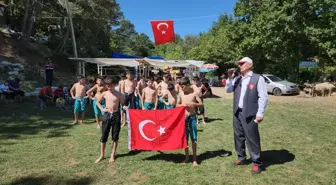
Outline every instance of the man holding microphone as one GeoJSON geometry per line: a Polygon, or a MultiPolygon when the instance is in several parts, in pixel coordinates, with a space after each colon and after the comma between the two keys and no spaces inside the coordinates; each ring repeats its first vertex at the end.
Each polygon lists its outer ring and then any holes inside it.
{"type": "Polygon", "coordinates": [[[253,163],[251,174],[257,174],[261,172],[261,166],[260,155],[261,151],[259,130],[258,129],[258,124],[264,119],[264,112],[268,103],[268,97],[266,85],[264,78],[260,75],[252,72],[253,62],[249,57],[245,57],[237,62],[238,67],[239,66],[241,75],[237,76],[232,70],[229,74],[229,79],[227,85],[227,93],[234,93],[233,112],[234,143],[238,158],[233,164],[235,166],[246,164],[245,140],[253,163]]]}

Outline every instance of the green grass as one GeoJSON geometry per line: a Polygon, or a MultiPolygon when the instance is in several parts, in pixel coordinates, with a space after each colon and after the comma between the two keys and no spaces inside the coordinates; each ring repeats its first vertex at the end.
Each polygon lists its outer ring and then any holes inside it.
{"type": "MultiPolygon", "coordinates": [[[[258,175],[250,175],[251,166],[231,167],[232,162],[236,159],[233,142],[232,115],[232,100],[215,98],[206,100],[206,112],[211,122],[199,128],[198,155],[200,166],[193,168],[191,163],[184,165],[178,163],[184,159],[183,151],[169,152],[162,154],[155,152],[129,152],[127,146],[127,129],[122,129],[117,157],[115,164],[108,164],[108,158],[97,164],[93,163],[99,155],[100,140],[100,131],[95,128],[91,114],[86,115],[88,119],[85,125],[71,126],[72,118],[72,113],[51,108],[40,112],[35,103],[26,103],[22,105],[1,105],[0,118],[0,184],[133,184],[254,184],[305,184],[336,184],[336,148],[336,127],[335,104],[322,108],[316,108],[316,104],[303,102],[270,103],[263,123],[259,126],[261,137],[262,155],[266,168],[264,172],[258,175]],[[232,155],[226,156],[227,152],[232,152],[232,155]]],[[[111,147],[108,147],[107,154],[111,153],[111,147]]]]}

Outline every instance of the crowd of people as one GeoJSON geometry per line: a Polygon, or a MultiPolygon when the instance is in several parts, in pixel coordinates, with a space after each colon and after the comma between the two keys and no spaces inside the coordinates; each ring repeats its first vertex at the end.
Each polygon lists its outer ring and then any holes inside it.
{"type": "MultiPolygon", "coordinates": [[[[73,124],[84,123],[85,109],[89,101],[92,101],[94,113],[96,120],[97,128],[101,128],[101,121],[102,113],[99,108],[97,103],[99,98],[107,89],[106,79],[111,79],[114,84],[114,89],[122,94],[124,101],[128,108],[146,110],[158,110],[174,108],[177,101],[177,95],[181,93],[182,90],[180,85],[182,77],[178,76],[174,79],[168,74],[164,74],[162,77],[154,76],[146,79],[143,77],[133,78],[131,72],[121,74],[118,84],[116,78],[101,77],[97,77],[94,84],[91,80],[87,83],[88,80],[84,76],[79,76],[77,81],[69,91],[69,96],[74,99],[74,107],[75,119],[73,124]]],[[[200,77],[193,77],[193,88],[198,91],[201,98],[212,96],[211,88],[206,81],[202,83],[200,77]]],[[[51,87],[47,85],[43,89],[42,87],[40,94],[41,99],[49,98],[54,99],[54,103],[59,96],[55,89],[53,97],[51,94],[51,90],[46,90],[51,87]]],[[[125,126],[126,124],[125,110],[121,106],[121,115],[122,125],[125,126]]],[[[202,121],[205,125],[206,122],[204,114],[204,109],[200,107],[198,114],[202,115],[202,121]]],[[[100,102],[103,107],[105,106],[105,101],[100,102]]],[[[61,85],[59,88],[63,88],[61,85]]]]}
{"type": "Polygon", "coordinates": [[[25,92],[21,89],[20,84],[20,79],[18,78],[13,79],[15,80],[8,80],[3,83],[5,84],[1,84],[0,87],[0,97],[3,96],[5,97],[5,99],[11,100],[13,101],[22,102],[23,100],[24,95],[25,97],[25,92]]]}
{"type": "MultiPolygon", "coordinates": [[[[200,77],[194,77],[191,84],[189,78],[179,76],[172,78],[169,74],[165,74],[161,77],[157,76],[147,77],[149,78],[140,77],[135,80],[130,72],[122,73],[120,81],[114,78],[108,78],[97,77],[95,83],[90,85],[88,90],[87,79],[80,75],[77,82],[70,88],[70,95],[74,102],[74,120],[73,124],[81,124],[84,122],[85,110],[89,100],[92,100],[93,109],[96,120],[96,127],[102,129],[101,144],[101,154],[96,162],[100,162],[104,157],[105,148],[109,133],[112,131],[113,148],[110,162],[113,162],[118,141],[120,129],[127,124],[126,113],[127,109],[156,110],[172,109],[178,106],[186,106],[186,116],[187,132],[191,138],[194,157],[193,162],[197,166],[196,153],[197,129],[198,120],[197,115],[201,115],[202,123],[206,125],[205,111],[203,103],[203,98],[212,94],[210,86],[206,82],[202,83],[200,77]]],[[[189,161],[187,148],[185,162],[189,161]]]]}
{"type": "MultiPolygon", "coordinates": [[[[198,165],[196,157],[197,135],[198,115],[201,115],[202,123],[206,124],[203,98],[212,95],[211,89],[207,81],[196,76],[192,78],[193,84],[189,78],[178,76],[174,79],[168,74],[163,74],[162,78],[158,76],[154,76],[146,78],[140,76],[136,79],[128,72],[121,75],[121,79],[97,77],[95,81],[90,81],[88,84],[86,78],[82,76],[78,76],[78,81],[72,85],[71,89],[67,90],[60,86],[52,92],[50,85],[46,85],[42,87],[38,97],[43,103],[47,101],[53,102],[57,105],[65,102],[65,98],[70,99],[74,108],[74,120],[73,124],[82,124],[84,121],[85,111],[88,101],[92,102],[97,128],[100,128],[102,132],[101,140],[101,151],[96,163],[100,162],[104,158],[107,139],[110,132],[112,131],[112,138],[113,144],[110,162],[114,162],[121,127],[125,126],[127,121],[126,114],[128,109],[153,110],[162,110],[182,106],[186,107],[185,112],[186,133],[187,141],[190,136],[192,142],[193,162],[194,167],[198,165]]],[[[263,121],[265,112],[268,102],[268,98],[266,84],[263,78],[259,75],[252,72],[253,62],[251,58],[245,57],[238,61],[239,70],[229,70],[227,79],[223,78],[222,84],[227,87],[227,93],[234,93],[233,112],[234,141],[238,159],[233,164],[234,166],[246,164],[245,143],[247,144],[253,165],[251,173],[256,174],[261,172],[260,152],[261,152],[258,124],[263,121]]],[[[3,95],[10,96],[21,97],[25,94],[20,88],[19,79],[8,81],[5,85],[0,87],[3,95]]],[[[189,162],[189,151],[187,147],[185,150],[186,157],[184,163],[189,162]]]]}

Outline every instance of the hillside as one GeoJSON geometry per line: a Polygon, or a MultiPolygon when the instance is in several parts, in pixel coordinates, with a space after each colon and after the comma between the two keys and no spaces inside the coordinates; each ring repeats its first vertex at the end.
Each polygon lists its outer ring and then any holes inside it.
{"type": "MultiPolygon", "coordinates": [[[[29,46],[23,46],[21,42],[11,38],[9,35],[0,32],[0,81],[2,82],[8,79],[19,77],[22,81],[22,85],[25,90],[30,91],[44,84],[45,83],[44,74],[44,66],[46,58],[41,55],[50,55],[47,53],[50,53],[47,48],[37,44],[33,43],[29,43],[29,46]]],[[[74,64],[66,64],[65,61],[58,61],[53,60],[53,62],[56,66],[54,75],[54,79],[53,86],[62,85],[67,85],[73,83],[75,75],[74,70],[74,64]]]]}

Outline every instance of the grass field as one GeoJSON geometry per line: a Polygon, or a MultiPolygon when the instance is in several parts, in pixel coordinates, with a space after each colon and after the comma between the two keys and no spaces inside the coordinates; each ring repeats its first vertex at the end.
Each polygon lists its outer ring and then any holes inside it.
{"type": "MultiPolygon", "coordinates": [[[[162,154],[155,152],[129,152],[127,148],[127,129],[122,129],[116,161],[113,165],[108,163],[108,158],[97,164],[93,163],[99,155],[100,140],[100,132],[93,123],[92,114],[88,114],[86,124],[77,126],[71,126],[72,118],[71,112],[63,112],[51,107],[41,112],[34,103],[25,103],[21,105],[1,105],[0,118],[0,184],[78,184],[82,185],[89,184],[204,184],[305,184],[336,184],[336,133],[336,98],[322,98],[312,101],[302,98],[294,102],[292,97],[282,97],[286,101],[271,101],[265,116],[265,121],[261,123],[259,127],[261,136],[262,156],[266,168],[264,172],[258,175],[250,175],[251,166],[231,167],[232,162],[236,159],[233,142],[232,115],[232,99],[228,98],[205,99],[207,117],[209,117],[209,124],[199,127],[198,157],[200,166],[192,168],[192,163],[185,165],[179,163],[184,159],[183,151],[169,152],[162,154]]],[[[106,151],[110,154],[111,148],[106,151]]]]}

